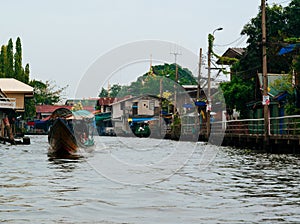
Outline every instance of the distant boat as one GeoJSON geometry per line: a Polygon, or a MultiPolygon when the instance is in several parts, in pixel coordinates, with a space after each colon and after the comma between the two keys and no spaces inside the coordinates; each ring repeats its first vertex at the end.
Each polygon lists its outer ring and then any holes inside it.
{"type": "Polygon", "coordinates": [[[93,135],[94,131],[93,125],[94,119],[94,115],[88,111],[85,110],[71,111],[65,108],[59,108],[53,112],[50,118],[51,126],[48,135],[48,141],[50,145],[49,154],[54,155],[62,156],[71,155],[78,155],[79,149],[85,149],[89,151],[93,149],[94,143],[93,135]]]}
{"type": "Polygon", "coordinates": [[[137,122],[133,123],[133,121],[130,125],[132,131],[135,136],[139,137],[143,138],[142,137],[146,138],[150,136],[151,135],[151,131],[149,125],[150,124],[146,121],[142,122],[137,122]]]}
{"type": "Polygon", "coordinates": [[[138,137],[149,137],[151,133],[151,131],[148,124],[140,124],[140,126],[136,127],[135,131],[134,129],[134,134],[138,137]]]}

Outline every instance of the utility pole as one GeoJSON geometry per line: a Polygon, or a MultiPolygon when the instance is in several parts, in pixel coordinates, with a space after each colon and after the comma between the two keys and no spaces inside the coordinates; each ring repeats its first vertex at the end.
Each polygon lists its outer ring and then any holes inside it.
{"type": "Polygon", "coordinates": [[[197,100],[199,100],[200,96],[200,91],[201,87],[200,84],[201,74],[202,58],[202,48],[200,48],[199,57],[198,72],[198,79],[197,94],[197,100]]]}
{"type": "Polygon", "coordinates": [[[267,61],[266,42],[266,5],[265,0],[261,0],[261,5],[262,21],[262,25],[261,23],[262,29],[262,64],[263,84],[263,95],[264,115],[264,147],[268,144],[269,140],[269,110],[268,106],[269,102],[268,89],[268,85],[267,66],[267,61]]]}
{"type": "Polygon", "coordinates": [[[176,111],[177,98],[176,94],[177,96],[177,90],[176,92],[178,81],[178,72],[177,57],[179,55],[180,55],[182,54],[177,51],[173,51],[175,52],[171,52],[170,54],[173,54],[175,59],[175,80],[176,84],[174,86],[174,102],[173,115],[175,115],[176,111]]]}
{"type": "Polygon", "coordinates": [[[159,114],[160,112],[159,117],[159,138],[162,134],[162,118],[163,120],[162,113],[162,107],[163,91],[163,79],[164,78],[160,77],[160,109],[159,114]]]}
{"type": "Polygon", "coordinates": [[[214,34],[216,31],[220,31],[224,29],[221,26],[213,31],[213,33],[208,35],[208,77],[207,81],[208,85],[207,98],[208,103],[207,106],[207,136],[208,140],[211,132],[210,116],[211,108],[211,56],[213,45],[214,38],[214,34]]]}
{"type": "Polygon", "coordinates": [[[210,41],[211,34],[209,34],[208,37],[209,41],[208,52],[208,77],[207,82],[208,86],[207,95],[207,123],[206,121],[207,127],[207,139],[209,139],[210,133],[210,123],[211,101],[211,90],[210,92],[211,86],[211,55],[212,41],[210,41]]]}
{"type": "MultiPolygon", "coordinates": [[[[199,100],[200,96],[200,92],[201,88],[200,84],[201,76],[202,57],[202,48],[200,48],[199,55],[198,73],[197,88],[197,92],[196,101],[195,103],[199,100]]],[[[201,129],[197,129],[200,128],[199,125],[200,125],[199,118],[199,106],[195,106],[195,110],[197,117],[195,120],[195,130],[199,130],[201,129]],[[196,127],[199,126],[197,127],[199,128],[196,127]]],[[[197,135],[198,138],[200,133],[197,133],[198,137],[197,135]]]]}

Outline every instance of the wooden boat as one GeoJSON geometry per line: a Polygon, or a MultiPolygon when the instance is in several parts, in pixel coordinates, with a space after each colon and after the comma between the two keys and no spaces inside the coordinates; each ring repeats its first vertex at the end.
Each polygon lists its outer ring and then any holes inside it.
{"type": "Polygon", "coordinates": [[[52,113],[51,118],[51,124],[50,129],[48,135],[48,141],[50,145],[49,154],[62,156],[67,155],[75,155],[79,153],[79,149],[90,149],[94,146],[93,133],[93,129],[92,125],[94,120],[94,115],[87,111],[83,110],[75,111],[71,111],[65,108],[59,108],[52,113]]]}

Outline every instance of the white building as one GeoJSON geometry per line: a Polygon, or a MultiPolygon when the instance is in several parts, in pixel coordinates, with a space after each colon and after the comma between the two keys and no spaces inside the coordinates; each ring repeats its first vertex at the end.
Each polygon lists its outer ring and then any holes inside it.
{"type": "Polygon", "coordinates": [[[160,111],[160,102],[159,98],[155,96],[145,95],[146,96],[142,96],[134,97],[116,102],[112,104],[111,103],[112,109],[112,121],[116,132],[118,133],[121,131],[125,131],[125,132],[129,131],[128,119],[130,118],[134,119],[135,118],[151,118],[156,116],[159,117],[160,111]]]}

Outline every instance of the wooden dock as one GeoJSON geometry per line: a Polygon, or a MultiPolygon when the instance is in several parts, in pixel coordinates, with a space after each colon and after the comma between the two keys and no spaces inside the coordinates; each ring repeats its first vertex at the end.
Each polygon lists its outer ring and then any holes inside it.
{"type": "Polygon", "coordinates": [[[10,143],[12,145],[30,145],[30,138],[26,136],[21,138],[17,138],[11,139],[7,137],[1,137],[0,135],[0,143],[6,144],[4,143],[10,143]]]}

